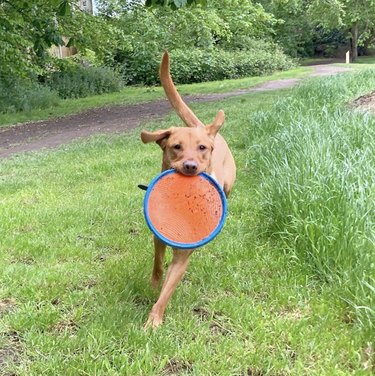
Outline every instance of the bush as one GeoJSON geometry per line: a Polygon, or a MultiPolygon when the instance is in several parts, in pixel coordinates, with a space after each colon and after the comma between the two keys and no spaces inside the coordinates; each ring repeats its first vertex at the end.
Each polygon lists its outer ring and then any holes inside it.
{"type": "Polygon", "coordinates": [[[107,67],[94,67],[92,66],[84,67],[68,61],[60,62],[61,65],[60,70],[55,71],[45,78],[45,84],[57,92],[61,98],[79,98],[99,94],[118,91],[122,88],[122,77],[113,70],[107,67]]]}
{"type": "Polygon", "coordinates": [[[47,108],[58,104],[59,100],[57,93],[48,88],[41,85],[35,80],[29,79],[23,79],[15,77],[0,75],[0,113],[4,113],[24,111],[35,109],[47,108]]]}
{"type": "Polygon", "coordinates": [[[125,84],[130,85],[141,84],[150,85],[154,85],[159,82],[158,75],[158,69],[159,67],[161,54],[158,54],[157,52],[150,49],[145,49],[140,51],[136,50],[133,52],[123,51],[115,57],[115,63],[122,73],[125,84]]]}
{"type": "MultiPolygon", "coordinates": [[[[171,58],[171,73],[175,82],[179,84],[238,78],[249,76],[258,76],[272,73],[276,71],[289,69],[295,66],[293,60],[288,57],[278,48],[274,45],[269,45],[268,49],[264,50],[255,50],[257,49],[245,50],[227,51],[216,48],[203,50],[204,49],[192,49],[186,50],[178,49],[170,52],[171,58]]],[[[161,53],[157,53],[151,50],[136,51],[137,52],[122,56],[122,70],[124,75],[124,79],[127,84],[140,84],[153,85],[159,83],[159,79],[158,68],[160,63],[161,53]]]]}

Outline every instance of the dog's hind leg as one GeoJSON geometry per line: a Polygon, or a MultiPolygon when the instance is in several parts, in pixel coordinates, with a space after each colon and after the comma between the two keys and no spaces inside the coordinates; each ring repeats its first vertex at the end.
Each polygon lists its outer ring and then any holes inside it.
{"type": "Polygon", "coordinates": [[[156,237],[154,237],[154,250],[155,248],[154,263],[153,270],[151,280],[151,286],[152,288],[156,288],[159,284],[163,276],[163,265],[166,248],[166,244],[161,241],[156,237]]]}
{"type": "Polygon", "coordinates": [[[181,280],[187,268],[189,260],[189,257],[194,250],[187,250],[173,249],[173,258],[171,264],[169,265],[165,280],[163,284],[161,292],[158,301],[154,305],[145,324],[145,330],[149,327],[154,328],[158,326],[162,323],[163,315],[169,300],[176,288],[176,287],[181,280]]]}

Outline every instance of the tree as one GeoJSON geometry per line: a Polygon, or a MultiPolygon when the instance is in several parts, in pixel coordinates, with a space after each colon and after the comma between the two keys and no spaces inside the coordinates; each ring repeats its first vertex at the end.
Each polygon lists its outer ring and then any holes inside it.
{"type": "Polygon", "coordinates": [[[112,19],[118,17],[122,14],[126,12],[132,11],[139,7],[144,7],[144,0],[96,0],[96,4],[98,15],[107,19],[112,19]]]}
{"type": "Polygon", "coordinates": [[[342,29],[350,40],[351,57],[353,61],[357,59],[358,55],[358,46],[364,45],[370,41],[373,36],[375,25],[375,0],[312,0],[308,7],[308,12],[314,23],[328,29],[342,29]]]}
{"type": "Polygon", "coordinates": [[[2,25],[0,33],[0,43],[2,47],[0,50],[0,70],[14,74],[23,75],[36,70],[35,62],[44,57],[46,49],[53,44],[63,44],[59,31],[59,19],[64,13],[69,11],[70,2],[62,1],[58,3],[54,0],[42,1],[0,0],[0,24],[2,25]]]}
{"type": "Polygon", "coordinates": [[[101,18],[90,15],[80,9],[76,0],[0,0],[0,42],[1,46],[0,53],[0,75],[5,75],[30,77],[42,74],[49,65],[51,58],[47,50],[53,45],[64,45],[63,36],[69,38],[68,46],[73,45],[82,50],[91,49],[97,53],[99,57],[103,58],[107,51],[115,45],[126,43],[121,30],[114,29],[101,18]]]}
{"type": "Polygon", "coordinates": [[[231,49],[231,48],[246,49],[249,43],[261,38],[270,40],[274,32],[274,27],[277,21],[273,15],[265,10],[261,4],[246,0],[211,0],[207,6],[210,9],[214,10],[217,15],[228,28],[230,34],[229,39],[229,43],[227,42],[225,47],[231,49]]]}
{"type": "Polygon", "coordinates": [[[166,6],[170,7],[175,10],[186,6],[197,5],[205,5],[207,4],[207,0],[146,0],[145,5],[149,7],[154,6],[166,6]]]}
{"type": "Polygon", "coordinates": [[[276,21],[272,15],[266,12],[260,4],[254,4],[249,0],[210,0],[204,7],[205,1],[150,1],[148,6],[144,6],[137,0],[98,0],[99,15],[111,20],[112,24],[121,29],[130,36],[134,43],[140,42],[139,48],[148,43],[149,45],[156,44],[158,49],[162,49],[198,47],[208,48],[215,45],[245,48],[249,38],[269,38],[273,31],[272,27],[276,21]]]}
{"type": "Polygon", "coordinates": [[[310,56],[314,54],[314,49],[315,27],[306,12],[307,4],[307,0],[259,0],[266,12],[273,14],[276,20],[273,27],[275,31],[274,38],[279,45],[291,56],[295,57],[304,56],[310,56]]]}

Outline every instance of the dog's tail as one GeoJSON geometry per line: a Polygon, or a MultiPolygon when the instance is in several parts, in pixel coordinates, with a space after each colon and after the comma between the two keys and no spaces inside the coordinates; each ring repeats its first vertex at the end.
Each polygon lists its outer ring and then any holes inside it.
{"type": "Polygon", "coordinates": [[[165,92],[168,99],[172,106],[175,110],[178,115],[188,127],[200,127],[204,125],[182,99],[175,86],[171,77],[170,72],[169,55],[166,51],[163,56],[162,61],[160,67],[160,80],[165,92]]]}

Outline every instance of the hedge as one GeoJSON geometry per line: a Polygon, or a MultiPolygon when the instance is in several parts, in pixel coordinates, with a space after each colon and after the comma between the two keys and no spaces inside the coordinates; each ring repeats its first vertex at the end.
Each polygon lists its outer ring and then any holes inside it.
{"type": "MultiPolygon", "coordinates": [[[[200,49],[182,50],[175,50],[170,52],[171,60],[171,73],[175,82],[179,84],[188,83],[240,78],[248,76],[259,76],[293,68],[296,64],[292,59],[284,54],[281,50],[274,46],[273,49],[259,50],[228,51],[217,49],[204,50],[200,49]]],[[[161,54],[156,54],[151,51],[143,50],[145,51],[134,53],[123,56],[122,68],[124,79],[127,85],[136,84],[154,85],[159,83],[158,69],[160,62],[161,54]]]]}

